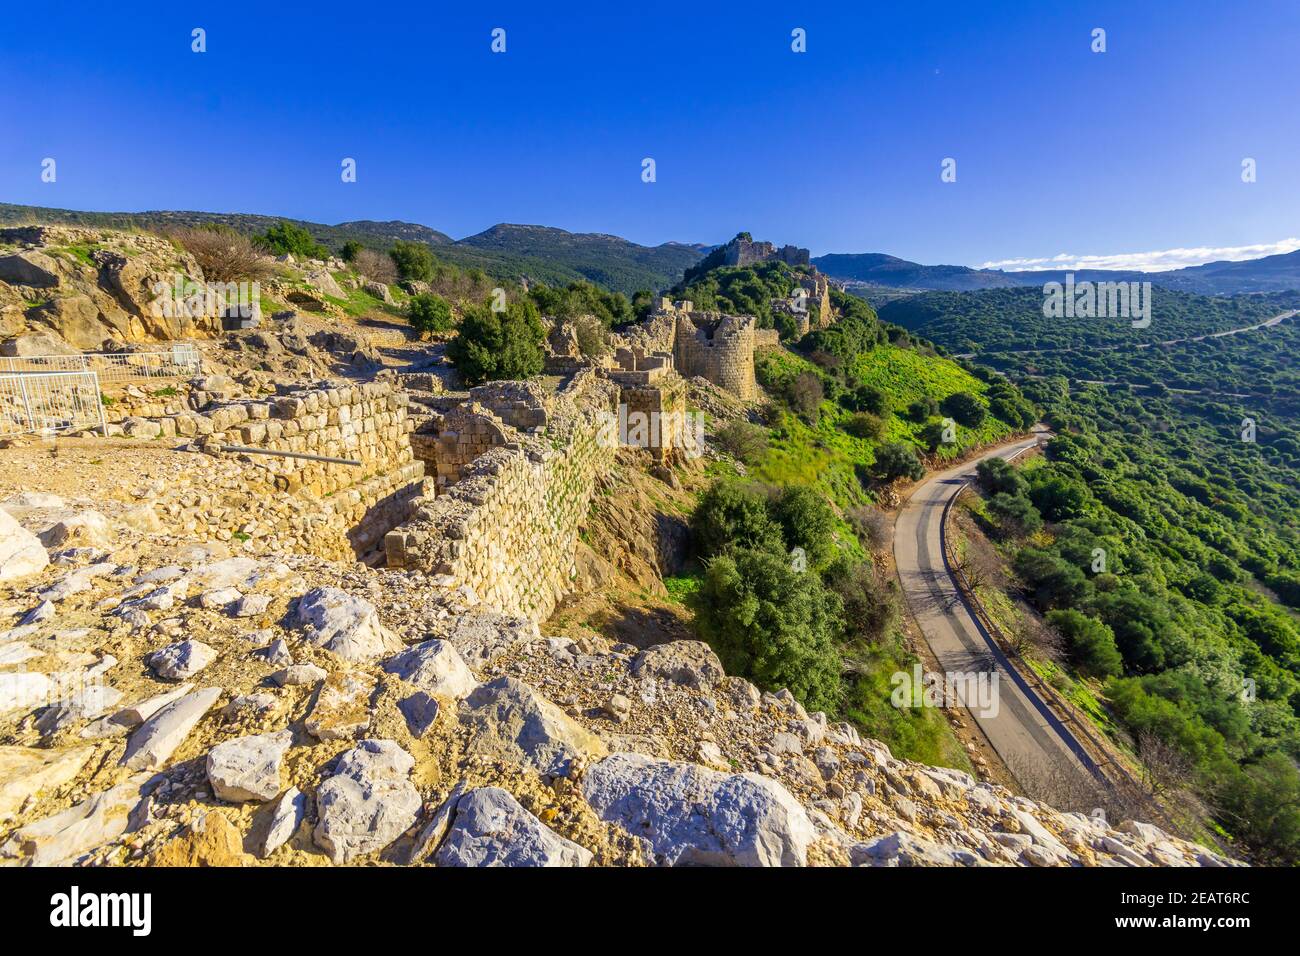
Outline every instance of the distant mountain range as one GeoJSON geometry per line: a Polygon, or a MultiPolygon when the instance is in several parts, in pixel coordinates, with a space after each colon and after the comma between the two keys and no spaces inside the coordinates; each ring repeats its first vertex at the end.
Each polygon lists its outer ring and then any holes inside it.
{"type": "MultiPolygon", "coordinates": [[[[711,246],[670,242],[649,248],[612,235],[575,233],[546,226],[501,224],[459,241],[431,227],[399,221],[384,222],[361,220],[332,225],[288,219],[307,230],[319,241],[337,252],[348,239],[384,249],[397,240],[424,242],[434,248],[437,258],[467,268],[478,268],[495,277],[562,284],[582,278],[630,295],[640,289],[659,290],[677,284],[687,267],[700,260],[711,246]]],[[[57,223],[109,228],[158,230],[162,228],[221,223],[248,234],[260,233],[284,218],[252,214],[185,211],[148,211],[135,213],[89,212],[0,203],[0,224],[57,223]]]]}
{"type": "MultiPolygon", "coordinates": [[[[676,285],[688,268],[699,262],[714,246],[695,243],[668,242],[650,248],[613,235],[569,232],[554,227],[502,223],[460,240],[427,226],[400,221],[359,220],[332,225],[291,219],[335,251],[350,239],[383,249],[398,240],[423,242],[431,246],[440,259],[467,268],[478,268],[495,277],[562,284],[582,278],[630,295],[640,289],[661,290],[676,285]]],[[[1010,272],[953,265],[924,265],[881,253],[826,254],[811,259],[818,269],[878,304],[922,291],[964,291],[1035,286],[1064,279],[1065,270],[1010,272]]],[[[1300,288],[1300,251],[1296,252],[1237,262],[1222,261],[1165,272],[1076,270],[1076,281],[1148,281],[1168,289],[1210,295],[1272,292],[1300,288]]],[[[282,218],[255,214],[182,211],[150,211],[134,213],[88,212],[0,203],[0,225],[46,222],[104,227],[153,229],[220,222],[247,234],[262,232],[282,218]]]]}
{"type": "MultiPolygon", "coordinates": [[[[927,266],[879,253],[830,254],[813,258],[812,263],[829,276],[854,284],[897,289],[936,291],[973,291],[982,289],[1039,286],[1052,281],[1063,282],[1068,270],[1046,270],[1009,272],[950,265],[927,266]]],[[[1234,262],[1222,261],[1162,272],[1091,270],[1071,270],[1076,281],[1148,281],[1167,289],[1209,295],[1274,292],[1300,288],[1300,251],[1234,262]]]]}

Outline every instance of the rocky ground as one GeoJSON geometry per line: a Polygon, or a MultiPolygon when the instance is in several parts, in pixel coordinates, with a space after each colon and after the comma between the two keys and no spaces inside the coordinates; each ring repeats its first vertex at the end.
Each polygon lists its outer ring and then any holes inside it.
{"type": "Polygon", "coordinates": [[[0,859],[9,864],[313,866],[335,864],[442,865],[1224,865],[1230,861],[1139,822],[1119,823],[1055,811],[958,772],[894,759],[885,746],[803,710],[787,693],[761,693],[746,681],[726,675],[707,645],[682,640],[641,649],[584,633],[576,639],[492,612],[451,582],[287,552],[256,556],[168,525],[167,511],[129,498],[96,507],[49,497],[60,483],[35,471],[11,476],[0,520],[0,859]]]}

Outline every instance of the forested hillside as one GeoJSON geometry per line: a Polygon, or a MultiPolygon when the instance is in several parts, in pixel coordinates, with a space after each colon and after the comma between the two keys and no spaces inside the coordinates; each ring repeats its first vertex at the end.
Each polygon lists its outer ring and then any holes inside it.
{"type": "MultiPolygon", "coordinates": [[[[1023,595],[1046,616],[1050,644],[1064,646],[1065,665],[1055,678],[1073,699],[1096,701],[1099,724],[1142,761],[1152,789],[1185,794],[1178,808],[1240,841],[1260,861],[1296,863],[1300,858],[1300,615],[1300,421],[1295,363],[1300,331],[1291,321],[1251,332],[1166,346],[1106,348],[1131,332],[1085,328],[1097,319],[1059,323],[1042,319],[1038,291],[1003,290],[944,297],[923,296],[888,311],[957,348],[988,349],[988,361],[1021,385],[1056,433],[1043,456],[1020,469],[982,467],[977,518],[996,543],[1023,595]],[[1013,354],[1002,349],[1049,344],[1070,352],[1013,354]]],[[[1253,324],[1296,304],[1294,295],[1209,299],[1158,291],[1152,332],[1166,338],[1253,324]]]]}
{"type": "Polygon", "coordinates": [[[1300,307],[1300,292],[1288,292],[1265,295],[1216,298],[1152,287],[1150,325],[1135,329],[1130,318],[1101,318],[1092,316],[1048,317],[1044,314],[1044,292],[1040,288],[994,289],[975,292],[930,292],[889,303],[880,309],[880,319],[906,328],[956,354],[1080,348],[1093,349],[1121,348],[1219,332],[1260,323],[1280,313],[1300,307]]]}

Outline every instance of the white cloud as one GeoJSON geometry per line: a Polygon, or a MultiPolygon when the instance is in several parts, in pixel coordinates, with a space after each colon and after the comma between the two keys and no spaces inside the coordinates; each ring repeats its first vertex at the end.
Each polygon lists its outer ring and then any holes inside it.
{"type": "Polygon", "coordinates": [[[1151,272],[1167,271],[1217,261],[1239,261],[1300,250],[1300,238],[1292,237],[1277,242],[1233,247],[1211,247],[1181,248],[1135,253],[1121,253],[1106,255],[1073,255],[1064,253],[1045,258],[1017,258],[983,263],[980,268],[1012,271],[1101,269],[1106,270],[1131,270],[1151,272]]]}

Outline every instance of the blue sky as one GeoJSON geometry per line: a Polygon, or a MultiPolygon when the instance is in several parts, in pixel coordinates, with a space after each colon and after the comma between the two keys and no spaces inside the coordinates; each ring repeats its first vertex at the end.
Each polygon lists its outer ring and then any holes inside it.
{"type": "MultiPolygon", "coordinates": [[[[418,221],[460,238],[505,220],[616,234],[641,242],[725,240],[739,230],[825,252],[883,251],[920,261],[966,263],[1257,245],[1267,252],[1300,233],[1300,2],[1063,3],[1055,2],[772,4],[526,4],[278,3],[256,3],[65,4],[11,4],[0,37],[0,201],[95,210],[188,209],[253,212],[331,222],[362,218],[418,221]],[[807,31],[807,53],[792,53],[790,33],[797,26],[807,31]],[[193,27],[207,30],[207,53],[190,52],[193,27]],[[506,54],[490,52],[492,28],[506,29],[506,54]],[[1107,53],[1091,53],[1091,30],[1106,29],[1107,53]],[[57,182],[39,180],[44,157],[57,159],[57,182]],[[344,156],[357,161],[357,182],[339,180],[344,156]],[[940,163],[957,159],[957,182],[940,182],[940,163]],[[1257,160],[1257,183],[1240,181],[1245,156],[1257,160]],[[657,182],[640,181],[644,157],[656,159],[657,182]]],[[[1218,255],[1167,256],[1163,263],[1218,255]]]]}

